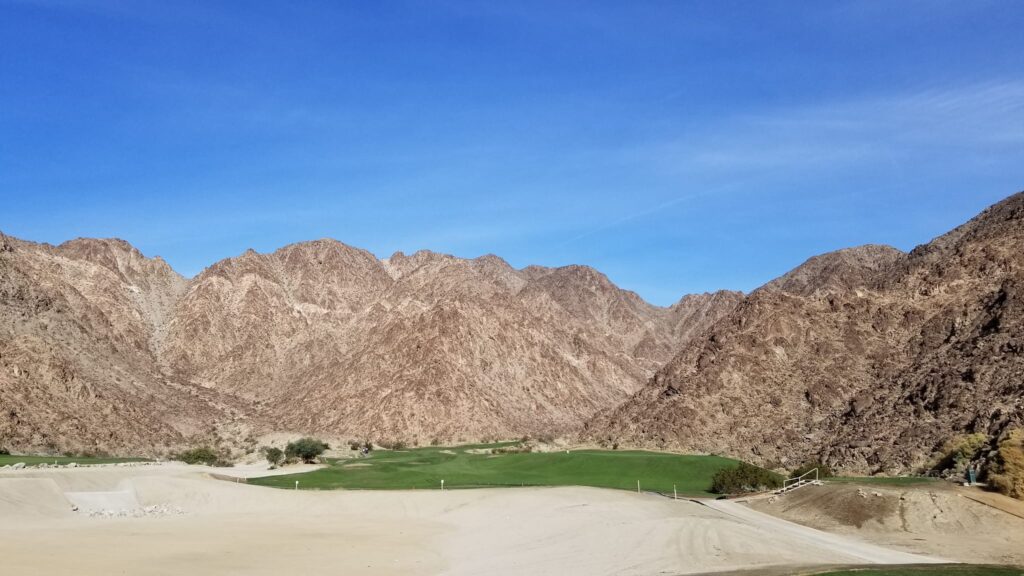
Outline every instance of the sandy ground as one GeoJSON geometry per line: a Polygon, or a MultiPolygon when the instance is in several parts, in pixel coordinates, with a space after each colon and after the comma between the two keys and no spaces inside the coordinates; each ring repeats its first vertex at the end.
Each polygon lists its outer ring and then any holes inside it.
{"type": "Polygon", "coordinates": [[[557,575],[566,576],[683,574],[758,568],[886,562],[928,562],[931,558],[890,551],[850,537],[829,535],[760,514],[737,504],[713,507],[700,503],[618,491],[583,488],[562,488],[384,492],[352,491],[314,492],[272,489],[212,479],[208,469],[178,465],[148,467],[0,472],[0,552],[4,574],[91,575],[130,575],[299,574],[307,570],[331,574],[557,575]],[[171,507],[183,513],[156,517],[90,517],[80,502],[92,505],[171,507]],[[80,511],[72,512],[68,492],[79,500],[80,511]]]}
{"type": "Polygon", "coordinates": [[[997,494],[940,483],[923,487],[899,488],[832,484],[805,487],[771,501],[765,499],[750,502],[751,508],[786,520],[833,533],[907,552],[938,556],[957,562],[1024,565],[1024,503],[997,494]]]}
{"type": "Polygon", "coordinates": [[[302,473],[324,468],[324,464],[297,464],[285,466],[273,469],[265,462],[248,464],[241,464],[225,468],[217,468],[215,474],[223,477],[246,478],[262,477],[284,475],[302,473]]]}

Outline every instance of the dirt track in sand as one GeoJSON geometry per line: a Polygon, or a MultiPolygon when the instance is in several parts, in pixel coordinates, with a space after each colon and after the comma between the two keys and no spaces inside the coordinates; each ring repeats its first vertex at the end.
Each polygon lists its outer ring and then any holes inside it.
{"type": "Polygon", "coordinates": [[[325,570],[347,574],[494,574],[571,575],[689,573],[756,568],[929,560],[872,547],[850,537],[822,538],[811,529],[779,530],[780,525],[691,502],[610,490],[574,488],[382,492],[315,492],[279,490],[213,480],[199,468],[174,465],[131,469],[84,469],[0,474],[0,552],[6,573],[90,576],[123,573],[137,575],[290,574],[325,570]],[[133,518],[97,518],[73,511],[62,493],[67,492],[131,492],[140,506],[168,505],[183,510],[181,515],[133,518]]]}

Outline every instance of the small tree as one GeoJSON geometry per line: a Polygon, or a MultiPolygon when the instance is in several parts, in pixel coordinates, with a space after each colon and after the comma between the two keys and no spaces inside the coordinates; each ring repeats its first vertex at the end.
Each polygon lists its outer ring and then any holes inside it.
{"type": "Polygon", "coordinates": [[[1024,429],[1014,429],[998,445],[998,452],[990,472],[990,483],[999,491],[1009,496],[1020,499],[1024,499],[1024,429]]]}
{"type": "Polygon", "coordinates": [[[281,465],[285,459],[285,454],[280,448],[274,447],[264,447],[263,452],[264,456],[270,465],[275,468],[281,465]]]}
{"type": "Polygon", "coordinates": [[[316,458],[325,452],[329,447],[326,443],[314,438],[307,437],[288,443],[285,449],[285,456],[298,458],[307,463],[315,462],[316,458]]]}
{"type": "Polygon", "coordinates": [[[213,449],[207,446],[193,448],[177,454],[173,456],[173,459],[189,464],[199,464],[213,466],[222,464],[222,460],[217,452],[213,449]]]}

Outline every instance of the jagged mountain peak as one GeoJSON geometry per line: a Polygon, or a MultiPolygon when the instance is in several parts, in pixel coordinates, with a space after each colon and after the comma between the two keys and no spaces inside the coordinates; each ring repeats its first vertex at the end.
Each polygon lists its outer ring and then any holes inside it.
{"type": "Polygon", "coordinates": [[[878,277],[884,273],[899,260],[906,256],[903,252],[893,246],[868,244],[839,250],[812,257],[793,270],[759,288],[760,292],[776,290],[806,296],[819,292],[850,290],[859,287],[871,286],[876,283],[878,277]]]}

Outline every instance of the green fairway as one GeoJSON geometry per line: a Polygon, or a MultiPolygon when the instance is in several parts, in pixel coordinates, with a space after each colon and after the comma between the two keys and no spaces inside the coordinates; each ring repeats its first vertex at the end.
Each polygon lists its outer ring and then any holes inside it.
{"type": "Polygon", "coordinates": [[[43,456],[21,455],[0,455],[0,466],[15,464],[20,462],[24,463],[28,466],[35,466],[41,464],[61,464],[76,463],[81,465],[147,461],[142,458],[116,458],[94,457],[62,456],[43,456]]]}
{"type": "Polygon", "coordinates": [[[248,483],[292,489],[298,479],[300,489],[438,489],[444,479],[446,488],[463,488],[499,486],[587,486],[635,490],[639,479],[642,490],[672,494],[674,485],[680,495],[709,496],[712,476],[719,469],[736,465],[738,461],[714,456],[698,456],[638,451],[613,451],[585,450],[565,452],[498,454],[477,454],[469,451],[476,448],[492,448],[499,445],[424,448],[401,451],[376,451],[366,458],[332,461],[329,467],[308,473],[251,479],[248,483]]]}
{"type": "Polygon", "coordinates": [[[954,564],[950,565],[898,566],[883,568],[856,569],[837,571],[817,574],[814,576],[1024,576],[1024,569],[1006,566],[966,565],[962,564],[954,564]]]}

